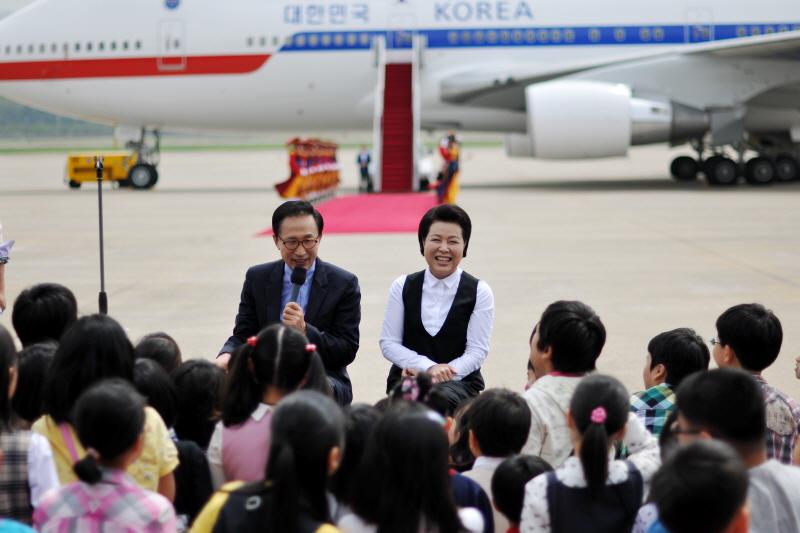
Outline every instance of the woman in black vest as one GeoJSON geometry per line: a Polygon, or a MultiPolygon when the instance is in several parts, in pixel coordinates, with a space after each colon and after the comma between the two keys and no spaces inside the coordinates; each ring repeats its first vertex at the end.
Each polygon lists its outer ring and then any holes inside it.
{"type": "Polygon", "coordinates": [[[425,257],[428,269],[398,278],[391,287],[380,342],[383,355],[393,364],[387,380],[387,392],[398,383],[404,373],[426,372],[447,391],[451,414],[464,399],[476,396],[485,387],[480,368],[488,353],[494,313],[493,294],[487,284],[459,269],[460,260],[466,256],[471,230],[471,222],[467,212],[451,203],[430,209],[421,220],[418,233],[421,254],[425,257]]]}

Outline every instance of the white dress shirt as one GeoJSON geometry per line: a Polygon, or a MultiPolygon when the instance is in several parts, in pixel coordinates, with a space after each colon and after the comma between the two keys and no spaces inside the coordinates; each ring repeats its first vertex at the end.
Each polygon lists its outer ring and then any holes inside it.
{"type": "MultiPolygon", "coordinates": [[[[462,355],[448,362],[457,372],[453,379],[459,380],[481,367],[488,354],[493,322],[494,310],[493,293],[486,282],[480,280],[477,287],[476,303],[468,324],[466,349],[462,355]]],[[[408,367],[424,371],[437,364],[426,354],[420,354],[402,345],[404,330],[404,306],[402,294],[407,275],[396,279],[391,287],[383,324],[380,345],[384,357],[402,369],[408,367]]],[[[421,302],[421,318],[424,328],[431,336],[435,336],[443,325],[453,303],[463,271],[459,267],[453,274],[441,280],[435,277],[429,269],[425,269],[421,302]]]]}

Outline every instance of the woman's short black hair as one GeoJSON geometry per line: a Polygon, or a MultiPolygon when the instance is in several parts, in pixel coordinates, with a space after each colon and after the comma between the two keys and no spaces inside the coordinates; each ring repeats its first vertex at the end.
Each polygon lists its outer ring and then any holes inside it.
{"type": "Polygon", "coordinates": [[[206,360],[200,359],[192,359],[183,363],[172,372],[171,376],[176,386],[178,393],[178,417],[174,427],[175,432],[180,440],[190,440],[196,442],[203,450],[207,449],[216,424],[221,416],[222,392],[226,377],[225,372],[220,368],[206,360]]]}
{"type": "Polygon", "coordinates": [[[44,395],[45,412],[51,415],[57,423],[70,422],[70,413],[79,395],[100,380],[112,378],[121,378],[129,381],[133,380],[134,349],[120,324],[107,315],[95,314],[80,318],[70,329],[65,332],[48,370],[44,395]]]}
{"type": "Polygon", "coordinates": [[[15,415],[30,425],[44,414],[43,404],[43,394],[47,371],[57,349],[58,345],[55,341],[47,341],[26,347],[18,353],[17,390],[11,402],[15,415]]]}
{"type": "Polygon", "coordinates": [[[418,230],[418,239],[420,246],[420,252],[424,256],[424,243],[434,222],[445,222],[458,224],[461,228],[464,245],[463,257],[467,257],[467,250],[471,234],[471,219],[464,209],[454,204],[443,204],[430,209],[423,217],[420,222],[418,230]]]}
{"type": "Polygon", "coordinates": [[[172,428],[177,420],[178,412],[178,393],[174,383],[170,377],[156,361],[149,359],[136,359],[134,370],[134,384],[139,393],[145,397],[149,406],[153,407],[161,416],[167,428],[172,428]]]}

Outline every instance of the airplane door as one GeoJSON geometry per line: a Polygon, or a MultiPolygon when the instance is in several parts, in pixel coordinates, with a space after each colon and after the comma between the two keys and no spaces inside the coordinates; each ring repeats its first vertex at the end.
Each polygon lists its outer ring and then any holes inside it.
{"type": "Polygon", "coordinates": [[[160,21],[158,27],[158,68],[161,70],[181,70],[185,69],[186,63],[184,25],[183,21],[160,21]]]}
{"type": "Polygon", "coordinates": [[[708,42],[714,40],[714,29],[711,10],[706,8],[694,8],[686,10],[685,43],[691,43],[708,42]]]}

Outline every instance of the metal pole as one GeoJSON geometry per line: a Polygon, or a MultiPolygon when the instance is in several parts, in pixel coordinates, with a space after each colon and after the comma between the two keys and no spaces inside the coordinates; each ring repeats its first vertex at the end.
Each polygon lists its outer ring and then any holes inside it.
{"type": "Polygon", "coordinates": [[[100,280],[101,288],[98,299],[100,314],[107,315],[108,311],[108,304],[107,295],[105,291],[104,268],[104,247],[103,224],[102,184],[104,157],[94,156],[98,186],[99,227],[100,263],[100,280]]]}

